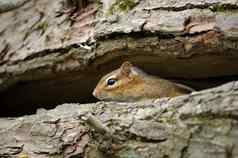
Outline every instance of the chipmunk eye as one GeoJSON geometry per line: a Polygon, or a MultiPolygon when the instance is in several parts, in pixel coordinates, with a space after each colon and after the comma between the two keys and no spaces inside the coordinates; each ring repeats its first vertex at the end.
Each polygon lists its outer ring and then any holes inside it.
{"type": "Polygon", "coordinates": [[[108,83],[106,84],[111,86],[115,84],[117,80],[115,79],[110,79],[106,82],[108,83]]]}

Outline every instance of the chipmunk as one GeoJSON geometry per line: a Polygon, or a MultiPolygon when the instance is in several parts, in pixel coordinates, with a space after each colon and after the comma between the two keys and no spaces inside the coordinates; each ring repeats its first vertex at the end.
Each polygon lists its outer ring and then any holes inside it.
{"type": "Polygon", "coordinates": [[[173,97],[189,93],[194,91],[192,88],[176,83],[171,82],[171,81],[154,76],[148,74],[136,67],[131,64],[131,63],[127,61],[122,64],[120,68],[115,70],[101,78],[99,82],[93,92],[93,95],[97,98],[101,100],[110,101],[117,101],[124,102],[137,101],[155,98],[168,97],[173,97]]]}

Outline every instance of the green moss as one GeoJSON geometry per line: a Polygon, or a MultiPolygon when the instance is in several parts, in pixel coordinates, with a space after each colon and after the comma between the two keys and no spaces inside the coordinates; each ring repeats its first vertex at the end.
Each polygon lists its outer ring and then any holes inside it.
{"type": "Polygon", "coordinates": [[[108,14],[112,14],[117,11],[126,12],[127,12],[135,7],[137,3],[133,0],[116,0],[116,1],[109,9],[108,14]]]}
{"type": "Polygon", "coordinates": [[[37,30],[41,31],[41,35],[44,34],[48,27],[48,22],[46,21],[44,21],[40,23],[36,26],[35,30],[37,30]]]}
{"type": "Polygon", "coordinates": [[[99,6],[101,5],[101,1],[100,0],[96,0],[96,5],[99,6]]]}
{"type": "Polygon", "coordinates": [[[165,116],[161,117],[158,121],[165,124],[169,124],[168,123],[172,125],[172,124],[176,124],[177,120],[171,117],[163,117],[165,116]]]}
{"type": "Polygon", "coordinates": [[[128,11],[134,7],[135,6],[135,2],[132,0],[123,0],[125,1],[120,1],[118,5],[119,9],[122,11],[128,11]]]}
{"type": "Polygon", "coordinates": [[[102,0],[96,0],[97,14],[96,12],[97,16],[101,16],[103,13],[102,9],[103,7],[102,8],[103,5],[101,1],[102,0]]]}
{"type": "Polygon", "coordinates": [[[233,7],[231,6],[226,5],[222,4],[217,4],[210,7],[210,9],[211,11],[216,12],[225,12],[225,11],[233,9],[233,7]]]}
{"type": "Polygon", "coordinates": [[[128,147],[128,148],[125,149],[119,152],[116,156],[118,158],[139,158],[140,157],[136,152],[135,150],[128,147]]]}
{"type": "Polygon", "coordinates": [[[30,157],[26,154],[22,154],[17,158],[28,158],[30,157]]]}

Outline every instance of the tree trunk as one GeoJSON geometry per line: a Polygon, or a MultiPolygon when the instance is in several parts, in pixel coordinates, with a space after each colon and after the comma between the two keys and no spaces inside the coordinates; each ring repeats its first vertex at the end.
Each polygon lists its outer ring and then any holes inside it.
{"type": "Polygon", "coordinates": [[[166,157],[177,158],[234,158],[238,157],[238,140],[237,142],[238,125],[237,121],[238,115],[238,82],[232,82],[216,88],[194,93],[171,99],[167,98],[134,103],[101,102],[89,104],[64,104],[59,106],[52,110],[47,111],[43,109],[39,109],[35,115],[27,116],[16,118],[4,118],[0,120],[1,138],[0,155],[8,157],[13,156],[22,156],[38,158],[45,157],[66,157],[103,158],[111,157],[130,158],[162,158],[166,157]]]}
{"type": "Polygon", "coordinates": [[[172,1],[164,0],[107,0],[57,0],[53,1],[43,0],[11,0],[0,2],[0,103],[2,107],[0,123],[0,157],[19,157],[23,158],[64,157],[105,158],[109,157],[130,158],[230,158],[238,157],[237,125],[238,96],[238,83],[233,80],[238,80],[238,1],[206,0],[176,0],[172,1]],[[91,93],[100,77],[116,68],[125,60],[129,60],[149,73],[190,85],[198,91],[189,95],[173,98],[166,98],[136,103],[96,102],[91,93]]]}

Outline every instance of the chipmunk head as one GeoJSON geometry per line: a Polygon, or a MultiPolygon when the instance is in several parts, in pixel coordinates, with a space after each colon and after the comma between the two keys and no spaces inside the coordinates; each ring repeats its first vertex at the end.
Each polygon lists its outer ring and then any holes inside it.
{"type": "Polygon", "coordinates": [[[129,93],[133,93],[133,89],[136,84],[140,82],[139,78],[140,80],[139,74],[137,70],[130,62],[127,61],[123,63],[119,69],[115,70],[101,78],[101,79],[97,85],[93,92],[93,95],[97,98],[101,100],[105,100],[109,101],[113,100],[114,101],[124,101],[133,99],[133,94],[129,93]]]}

